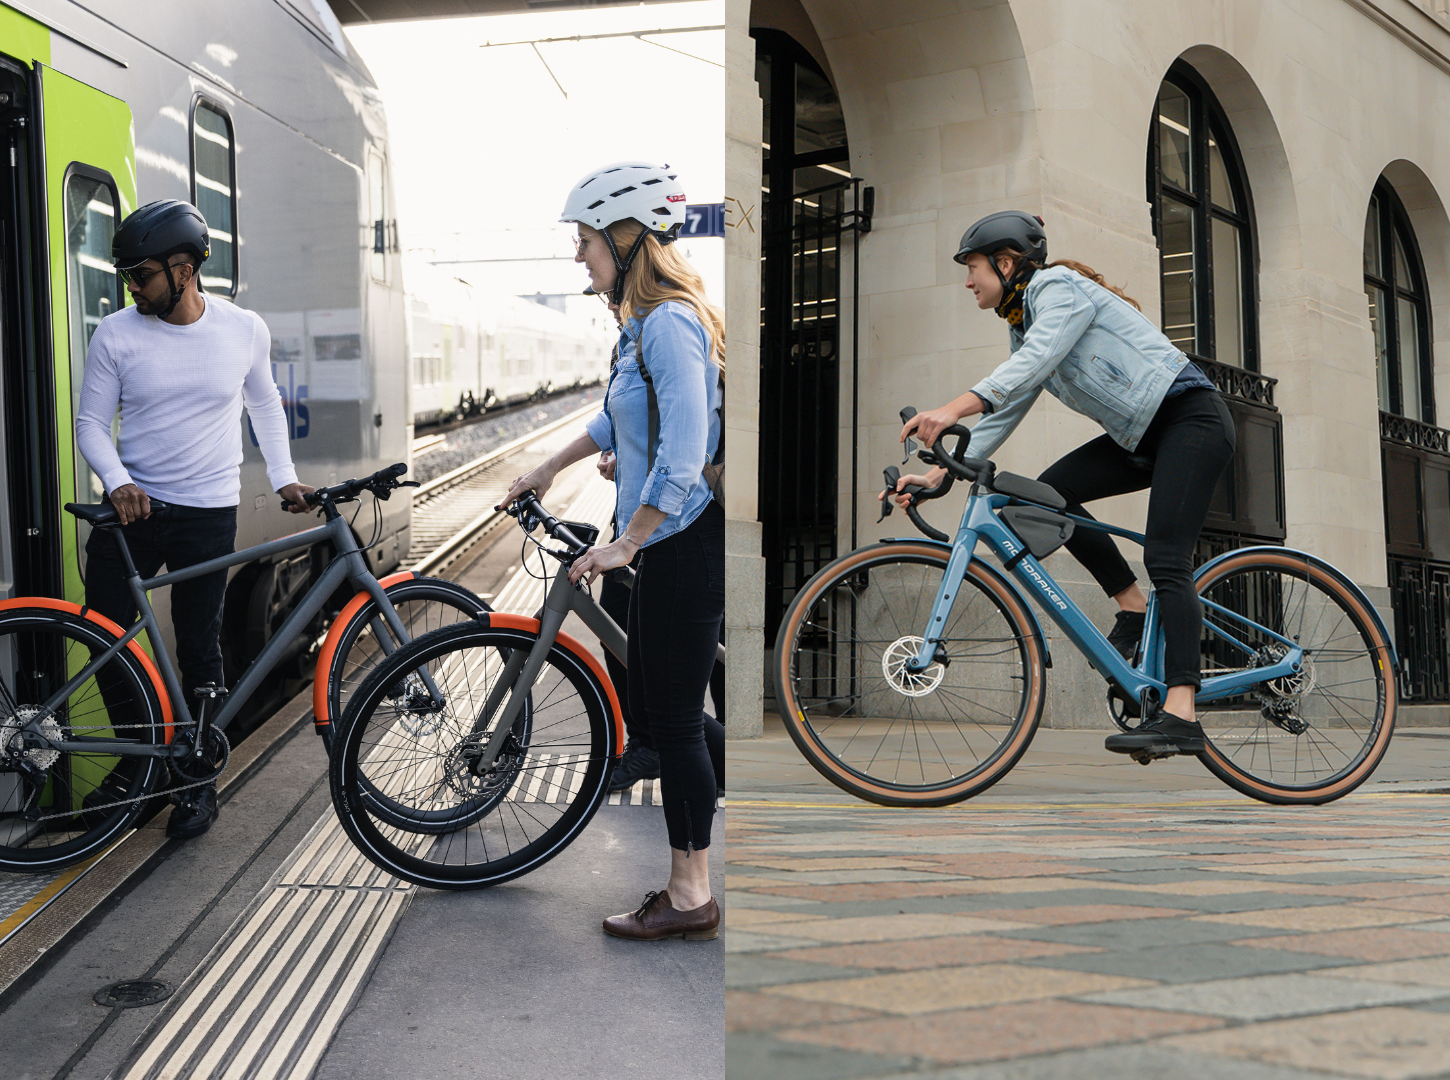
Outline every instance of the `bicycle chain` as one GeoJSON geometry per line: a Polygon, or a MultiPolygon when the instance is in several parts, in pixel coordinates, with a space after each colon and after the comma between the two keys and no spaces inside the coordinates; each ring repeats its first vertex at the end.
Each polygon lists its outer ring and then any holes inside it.
{"type": "MultiPolygon", "coordinates": [[[[214,783],[218,777],[212,778],[158,791],[153,791],[137,796],[105,804],[83,808],[79,813],[91,813],[95,811],[105,810],[162,796],[214,783]]],[[[78,816],[76,811],[69,811],[26,819],[28,821],[40,822],[78,816]]],[[[230,744],[223,732],[215,732],[225,745],[228,759],[230,752],[230,744]]]]}

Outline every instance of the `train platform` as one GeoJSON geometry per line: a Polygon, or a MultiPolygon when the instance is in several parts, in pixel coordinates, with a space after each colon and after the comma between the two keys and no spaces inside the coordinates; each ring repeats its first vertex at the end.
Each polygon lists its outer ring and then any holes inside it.
{"type": "MultiPolygon", "coordinates": [[[[603,935],[600,920],[634,906],[668,877],[669,858],[656,783],[613,795],[570,848],[531,875],[485,891],[450,893],[421,890],[380,873],[354,850],[337,826],[328,791],[324,746],[312,733],[309,689],[238,746],[222,795],[222,816],[206,836],[182,843],[164,838],[164,815],[137,831],[37,911],[0,946],[0,1026],[4,1031],[3,1077],[137,1080],[170,1077],[364,1078],[482,1076],[554,1078],[642,1075],[715,1078],[723,1073],[723,941],[630,944],[603,935]],[[122,1008],[96,1003],[96,992],[122,981],[163,984],[157,1002],[122,1008]]],[[[520,564],[520,535],[505,521],[445,571],[502,610],[533,614],[544,589],[520,564]]],[[[608,524],[612,490],[586,461],[561,477],[546,501],[572,519],[608,524]]],[[[8,876],[0,885],[0,904],[20,885],[8,876]]],[[[567,441],[577,432],[563,427],[547,439],[567,441]]]]}
{"type": "Polygon", "coordinates": [[[1401,729],[1372,781],[1338,803],[1285,809],[1256,803],[1225,788],[1193,759],[1168,759],[1146,768],[1103,752],[1103,731],[1041,730],[1021,763],[991,791],[958,806],[918,811],[879,808],[853,799],[818,776],[769,716],[764,739],[731,743],[727,884],[728,1077],[732,1079],[1079,1080],[1084,1077],[1279,1080],[1446,1077],[1450,1063],[1450,733],[1441,728],[1401,729]]]}

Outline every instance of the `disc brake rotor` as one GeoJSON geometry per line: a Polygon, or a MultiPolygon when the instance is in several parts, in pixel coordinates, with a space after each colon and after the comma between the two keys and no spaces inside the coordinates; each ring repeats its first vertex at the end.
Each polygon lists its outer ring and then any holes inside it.
{"type": "Polygon", "coordinates": [[[472,767],[487,741],[488,733],[472,734],[458,744],[444,762],[444,778],[448,787],[463,800],[470,801],[493,795],[511,784],[517,775],[525,753],[511,734],[507,738],[491,769],[481,774],[475,773],[472,767]]]}
{"type": "Polygon", "coordinates": [[[884,651],[881,664],[884,677],[898,693],[912,697],[924,697],[935,691],[944,677],[946,667],[940,663],[933,663],[921,672],[912,672],[907,667],[907,662],[916,656],[924,643],[922,637],[909,635],[899,638],[884,651]]]}
{"type": "MultiPolygon", "coordinates": [[[[1306,654],[1302,659],[1299,671],[1260,683],[1255,692],[1263,715],[1276,725],[1293,734],[1301,734],[1309,727],[1300,714],[1300,707],[1305,696],[1315,688],[1317,681],[1313,659],[1306,654]]],[[[1253,667],[1268,667],[1278,664],[1288,653],[1288,647],[1278,642],[1260,648],[1253,661],[1253,667]]]]}

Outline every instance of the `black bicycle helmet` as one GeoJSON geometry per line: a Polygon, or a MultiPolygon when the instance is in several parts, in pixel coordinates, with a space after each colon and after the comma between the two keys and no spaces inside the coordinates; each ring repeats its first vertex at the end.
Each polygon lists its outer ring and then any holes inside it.
{"type": "Polygon", "coordinates": [[[177,253],[188,253],[196,257],[198,268],[209,256],[209,233],[205,220],[196,206],[177,200],[160,200],[141,207],[125,218],[113,236],[112,257],[117,270],[123,273],[152,258],[162,263],[170,291],[170,304],[158,314],[162,319],[170,316],[181,299],[184,289],[178,288],[168,258],[177,253]]]}
{"type": "Polygon", "coordinates": [[[1044,263],[1047,258],[1047,243],[1043,218],[1020,211],[1003,211],[986,216],[975,223],[964,233],[953,261],[964,265],[970,254],[979,253],[990,257],[1006,247],[1026,256],[1029,262],[1044,263]]]}
{"type": "Polygon", "coordinates": [[[181,252],[190,252],[202,263],[209,257],[209,234],[205,219],[195,206],[178,200],[160,200],[141,207],[125,218],[113,236],[112,257],[117,268],[129,269],[151,258],[164,262],[169,256],[181,252]]]}

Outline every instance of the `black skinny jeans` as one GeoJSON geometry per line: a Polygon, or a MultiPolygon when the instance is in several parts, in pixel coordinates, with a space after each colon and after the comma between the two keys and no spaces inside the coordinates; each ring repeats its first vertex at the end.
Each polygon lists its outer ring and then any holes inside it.
{"type": "Polygon", "coordinates": [[[645,548],[631,597],[628,616],[628,697],[633,718],[644,723],[660,756],[660,781],[670,846],[678,850],[703,850],[710,844],[718,777],[723,777],[724,755],[723,725],[705,715],[703,704],[713,671],[724,609],[724,510],[713,500],[695,521],[684,530],[645,548]]]}
{"type": "MultiPolygon", "coordinates": [[[[167,508],[121,528],[134,564],[143,579],[155,576],[163,563],[172,572],[234,552],[237,519],[236,508],[194,508],[169,504],[167,508]]],[[[223,684],[223,668],[219,637],[228,571],[222,570],[171,586],[170,598],[179,680],[189,698],[196,685],[223,684]]],[[[110,529],[95,529],[87,541],[86,605],[127,629],[139,614],[126,581],[126,572],[110,529]]],[[[187,702],[194,711],[195,701],[187,702]]]]}
{"type": "MultiPolygon", "coordinates": [[[[1106,435],[1088,442],[1053,464],[1038,477],[1065,496],[1068,513],[1090,517],[1082,503],[1150,488],[1144,563],[1157,594],[1165,644],[1165,685],[1201,687],[1200,654],[1202,606],[1192,582],[1192,554],[1222,472],[1233,456],[1236,434],[1231,415],[1217,391],[1199,387],[1164,401],[1134,453],[1154,458],[1152,472],[1130,465],[1130,453],[1106,435]]],[[[1134,584],[1137,579],[1112,538],[1102,531],[1079,528],[1065,547],[1089,572],[1110,597],[1134,584]]]]}

